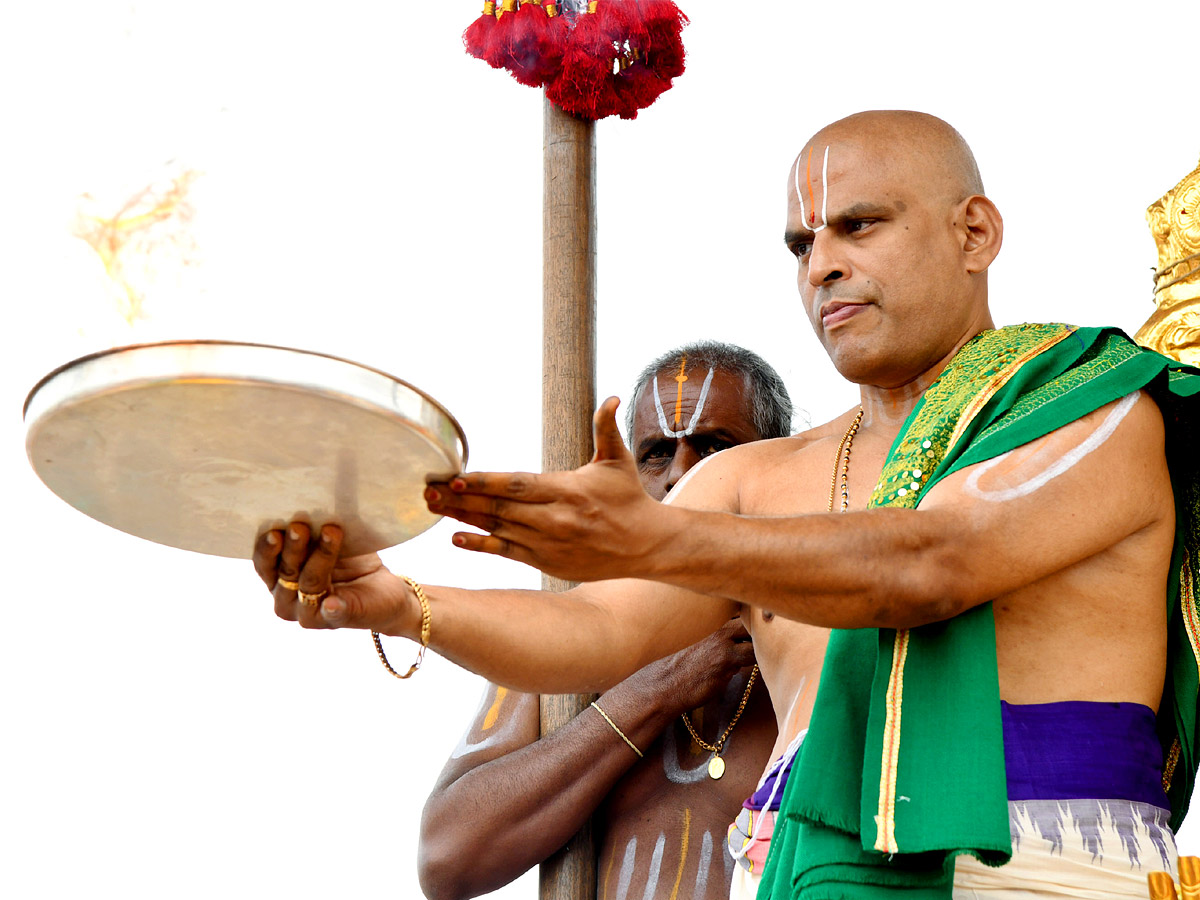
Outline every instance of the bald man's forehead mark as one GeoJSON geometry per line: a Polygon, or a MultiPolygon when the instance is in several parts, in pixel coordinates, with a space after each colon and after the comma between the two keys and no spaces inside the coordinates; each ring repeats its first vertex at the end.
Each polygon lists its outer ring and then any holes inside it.
{"type": "Polygon", "coordinates": [[[801,211],[801,220],[814,234],[824,229],[827,225],[828,171],[830,152],[830,145],[825,146],[821,168],[821,186],[822,196],[821,225],[816,224],[816,203],[814,194],[811,170],[813,148],[810,144],[805,165],[806,183],[809,200],[809,208],[806,213],[804,194],[801,188],[800,179],[801,160],[804,156],[803,151],[795,163],[795,189],[801,211]]]}

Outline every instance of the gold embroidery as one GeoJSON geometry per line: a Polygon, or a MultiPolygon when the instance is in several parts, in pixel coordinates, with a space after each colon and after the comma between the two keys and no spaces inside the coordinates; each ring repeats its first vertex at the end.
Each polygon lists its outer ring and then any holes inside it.
{"type": "Polygon", "coordinates": [[[1164,792],[1169,791],[1174,772],[1181,753],[1181,745],[1177,737],[1173,741],[1164,768],[1162,780],[1164,792]]]}

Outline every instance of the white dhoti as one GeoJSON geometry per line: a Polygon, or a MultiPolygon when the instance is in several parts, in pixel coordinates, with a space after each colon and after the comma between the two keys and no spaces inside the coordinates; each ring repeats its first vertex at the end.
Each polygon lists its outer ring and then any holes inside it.
{"type": "Polygon", "coordinates": [[[1009,802],[1013,855],[1009,864],[991,868],[966,855],[956,858],[953,900],[1041,900],[1045,898],[1088,900],[1146,899],[1149,895],[1147,875],[1155,871],[1168,871],[1176,879],[1177,853],[1174,835],[1169,826],[1169,811],[1149,804],[1118,800],[1030,800],[1009,802]]]}

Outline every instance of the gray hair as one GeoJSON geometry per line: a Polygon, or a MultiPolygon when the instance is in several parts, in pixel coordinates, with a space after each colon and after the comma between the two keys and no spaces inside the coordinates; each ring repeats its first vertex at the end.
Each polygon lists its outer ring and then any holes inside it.
{"type": "Polygon", "coordinates": [[[676,371],[683,356],[691,363],[743,376],[750,388],[751,422],[762,439],[785,437],[792,433],[793,404],[783,381],[776,370],[755,353],[739,346],[716,341],[698,341],[679,347],[660,356],[647,365],[638,376],[625,415],[627,434],[632,437],[635,410],[648,383],[660,374],[676,371]]]}

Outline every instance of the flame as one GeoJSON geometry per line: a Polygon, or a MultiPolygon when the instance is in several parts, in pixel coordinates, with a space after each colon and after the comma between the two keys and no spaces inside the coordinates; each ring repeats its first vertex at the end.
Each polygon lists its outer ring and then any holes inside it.
{"type": "Polygon", "coordinates": [[[145,317],[144,308],[148,286],[158,275],[156,264],[162,257],[173,253],[185,267],[193,261],[195,246],[189,228],[195,213],[188,196],[191,186],[201,173],[195,170],[186,170],[167,181],[153,183],[134,194],[112,216],[100,215],[88,210],[98,204],[90,194],[84,194],[72,228],[72,234],[84,240],[98,255],[108,276],[118,288],[122,315],[128,324],[145,317]]]}

